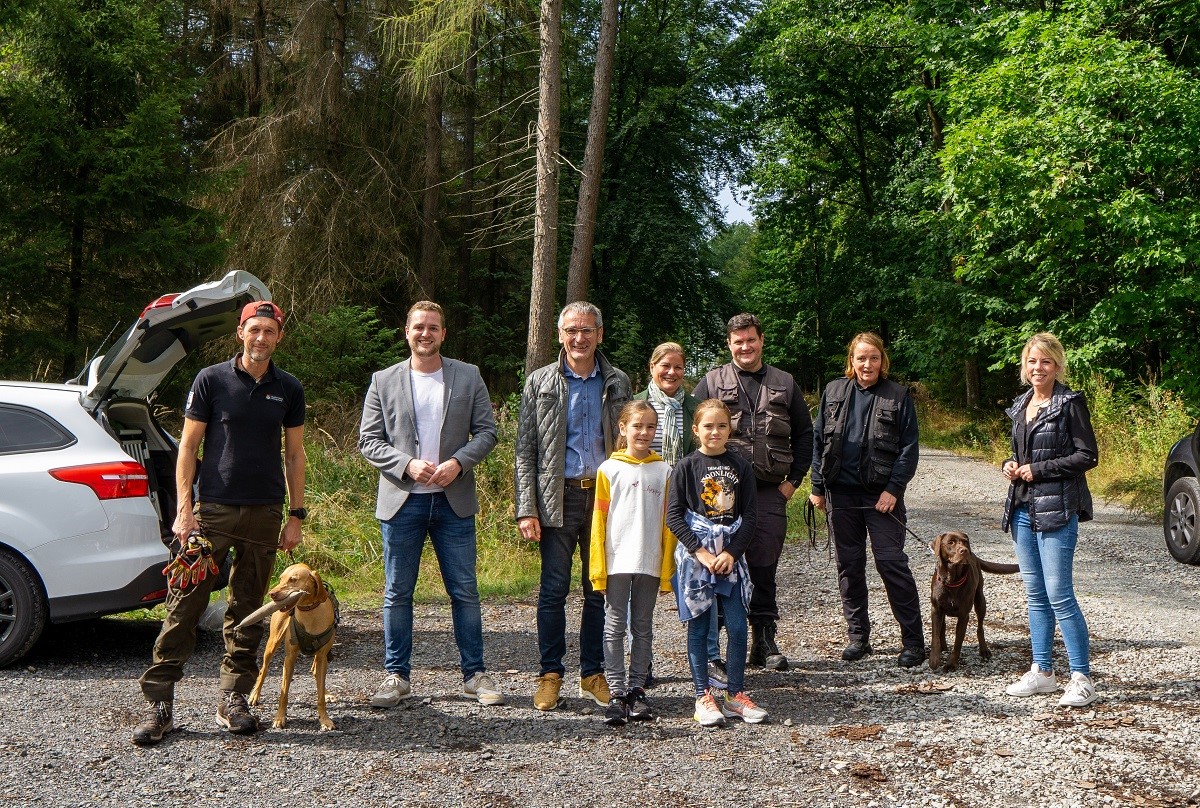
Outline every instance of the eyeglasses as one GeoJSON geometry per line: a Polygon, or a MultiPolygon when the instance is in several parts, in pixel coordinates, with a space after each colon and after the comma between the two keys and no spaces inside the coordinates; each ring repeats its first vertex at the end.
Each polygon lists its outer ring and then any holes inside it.
{"type": "Polygon", "coordinates": [[[589,338],[596,334],[598,330],[597,328],[565,328],[561,330],[570,338],[574,338],[578,336],[589,338]]]}

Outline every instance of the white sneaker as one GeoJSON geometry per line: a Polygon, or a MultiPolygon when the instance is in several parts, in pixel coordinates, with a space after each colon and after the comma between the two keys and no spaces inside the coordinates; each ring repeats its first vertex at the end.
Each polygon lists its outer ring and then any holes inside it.
{"type": "Polygon", "coordinates": [[[411,697],[412,693],[409,681],[399,674],[389,673],[385,679],[379,690],[371,698],[369,703],[372,707],[383,708],[389,708],[397,706],[401,701],[411,697]]]}
{"type": "Polygon", "coordinates": [[[695,701],[695,707],[694,720],[704,727],[724,726],[726,722],[725,716],[710,693],[706,693],[695,701]]]}
{"type": "Polygon", "coordinates": [[[467,699],[476,699],[481,705],[490,706],[505,705],[505,697],[491,676],[484,671],[478,671],[469,679],[464,682],[463,689],[461,696],[467,699]]]}
{"type": "Polygon", "coordinates": [[[1084,707],[1095,701],[1098,697],[1092,680],[1085,674],[1078,672],[1073,672],[1064,694],[1058,701],[1058,706],[1073,707],[1084,707]]]}
{"type": "Polygon", "coordinates": [[[1029,671],[1024,674],[1018,681],[1006,688],[1006,693],[1011,696],[1026,697],[1038,694],[1052,693],[1058,690],[1057,680],[1052,672],[1042,673],[1035,662],[1029,671]]]}
{"type": "Polygon", "coordinates": [[[721,706],[722,713],[727,718],[740,718],[746,723],[754,724],[763,722],[768,716],[768,712],[755,704],[743,691],[731,698],[727,692],[724,696],[721,706]]]}

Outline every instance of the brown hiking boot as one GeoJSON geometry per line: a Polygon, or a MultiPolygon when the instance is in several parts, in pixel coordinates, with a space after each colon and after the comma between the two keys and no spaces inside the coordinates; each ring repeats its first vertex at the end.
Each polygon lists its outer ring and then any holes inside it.
{"type": "Polygon", "coordinates": [[[149,702],[139,722],[135,727],[132,733],[132,741],[139,745],[153,745],[159,743],[166,734],[173,730],[173,706],[171,701],[156,701],[149,702]]]}
{"type": "Polygon", "coordinates": [[[223,691],[221,700],[218,706],[216,720],[219,725],[225,727],[231,734],[248,735],[256,733],[259,729],[258,719],[251,713],[244,694],[233,691],[223,691]]]}

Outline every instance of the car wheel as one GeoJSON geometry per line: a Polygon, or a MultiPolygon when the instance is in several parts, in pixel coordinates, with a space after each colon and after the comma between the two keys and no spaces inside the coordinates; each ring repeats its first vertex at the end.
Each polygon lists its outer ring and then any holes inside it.
{"type": "Polygon", "coordinates": [[[1200,534],[1198,530],[1197,516],[1200,509],[1200,485],[1194,477],[1181,477],[1171,486],[1167,494],[1163,525],[1166,544],[1171,556],[1180,562],[1190,564],[1200,563],[1200,534]]]}
{"type": "Polygon", "coordinates": [[[41,634],[47,620],[47,607],[45,595],[35,575],[23,561],[8,552],[0,552],[0,666],[4,666],[24,655],[33,645],[41,634]]]}

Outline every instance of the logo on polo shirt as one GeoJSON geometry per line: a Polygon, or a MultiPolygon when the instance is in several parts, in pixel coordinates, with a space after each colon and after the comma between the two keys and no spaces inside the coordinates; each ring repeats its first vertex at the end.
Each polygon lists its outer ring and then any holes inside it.
{"type": "Polygon", "coordinates": [[[286,403],[284,398],[280,396],[268,394],[265,396],[266,400],[276,402],[282,404],[286,403]]]}

